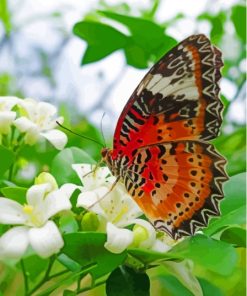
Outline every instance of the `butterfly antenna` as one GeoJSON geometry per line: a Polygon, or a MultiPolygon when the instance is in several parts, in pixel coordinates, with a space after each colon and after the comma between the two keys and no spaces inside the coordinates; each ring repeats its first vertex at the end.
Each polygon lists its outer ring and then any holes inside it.
{"type": "Polygon", "coordinates": [[[64,126],[57,121],[56,122],[59,126],[65,130],[69,131],[69,132],[82,138],[85,139],[92,141],[99,145],[103,148],[105,147],[104,145],[96,140],[86,136],[81,135],[75,132],[64,126]]]}
{"type": "Polygon", "coordinates": [[[102,116],[101,121],[100,127],[101,133],[103,139],[104,147],[106,147],[106,143],[103,131],[103,119],[106,114],[105,111],[102,116]]]}

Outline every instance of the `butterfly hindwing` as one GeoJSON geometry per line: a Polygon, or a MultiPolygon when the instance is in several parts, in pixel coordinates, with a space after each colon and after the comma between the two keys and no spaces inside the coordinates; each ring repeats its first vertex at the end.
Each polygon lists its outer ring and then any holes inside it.
{"type": "Polygon", "coordinates": [[[221,76],[220,69],[223,65],[220,51],[211,44],[208,38],[203,35],[193,35],[183,41],[164,56],[158,63],[154,65],[136,89],[126,105],[119,119],[114,137],[114,153],[115,157],[118,153],[129,154],[136,147],[143,147],[152,144],[171,141],[188,139],[193,140],[207,140],[217,137],[222,120],[221,113],[223,106],[218,97],[219,89],[218,82],[221,76]]]}
{"type": "Polygon", "coordinates": [[[215,150],[211,144],[194,141],[180,141],[171,143],[153,145],[148,147],[138,149],[135,154],[131,162],[126,169],[124,177],[126,188],[156,228],[167,232],[176,239],[183,235],[192,235],[198,226],[206,226],[208,222],[209,216],[215,216],[219,215],[218,200],[223,199],[222,184],[227,178],[224,169],[225,161],[215,150]]]}

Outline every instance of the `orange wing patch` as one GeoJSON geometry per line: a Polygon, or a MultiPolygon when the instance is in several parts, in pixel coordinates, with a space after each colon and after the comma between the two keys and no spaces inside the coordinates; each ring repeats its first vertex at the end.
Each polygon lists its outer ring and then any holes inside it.
{"type": "Polygon", "coordinates": [[[124,179],[126,187],[135,200],[157,229],[163,230],[169,233],[172,237],[176,239],[183,235],[190,235],[194,233],[197,227],[206,226],[210,215],[219,215],[217,201],[223,197],[222,188],[222,182],[227,179],[224,169],[225,160],[215,151],[212,145],[193,141],[182,141],[171,143],[154,145],[146,148],[139,149],[136,153],[131,164],[126,171],[124,179]]]}

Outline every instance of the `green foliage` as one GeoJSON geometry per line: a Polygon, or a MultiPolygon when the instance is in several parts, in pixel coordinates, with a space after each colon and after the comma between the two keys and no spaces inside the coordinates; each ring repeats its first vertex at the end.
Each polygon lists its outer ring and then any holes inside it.
{"type": "Polygon", "coordinates": [[[18,202],[22,204],[24,204],[26,201],[26,196],[27,188],[21,187],[4,187],[0,189],[2,190],[1,191],[4,196],[10,199],[16,200],[18,202]]]}
{"type": "Polygon", "coordinates": [[[55,176],[58,183],[60,185],[67,183],[72,183],[76,184],[81,185],[81,183],[78,177],[75,172],[70,168],[72,168],[72,164],[83,163],[88,163],[92,164],[96,163],[94,161],[87,153],[80,149],[76,147],[71,147],[65,149],[59,153],[57,154],[52,163],[51,170],[52,174],[55,176]]]}
{"type": "Polygon", "coordinates": [[[73,30],[74,34],[88,42],[88,47],[83,57],[82,64],[86,64],[97,61],[105,57],[115,51],[125,46],[127,40],[126,36],[115,29],[107,25],[99,23],[93,22],[84,21],[76,24],[73,30]]]}
{"type": "Polygon", "coordinates": [[[152,21],[141,18],[127,16],[107,11],[98,11],[98,19],[90,22],[86,20],[78,23],[74,26],[74,34],[86,41],[88,45],[87,49],[83,57],[82,64],[86,64],[92,62],[97,61],[119,49],[123,49],[125,54],[126,60],[128,64],[137,68],[144,68],[148,67],[148,62],[157,60],[159,58],[169,49],[176,44],[176,39],[164,34],[164,28],[152,21]],[[104,24],[104,20],[100,17],[103,16],[109,19],[116,21],[127,28],[130,34],[131,35],[126,35],[111,26],[104,24]]]}
{"type": "Polygon", "coordinates": [[[138,273],[133,270],[133,269],[126,267],[122,267],[116,269],[111,273],[106,282],[106,292],[107,296],[147,296],[149,295],[150,283],[149,277],[144,273],[138,273]]]}
{"type": "Polygon", "coordinates": [[[118,267],[122,263],[123,263],[126,257],[126,252],[119,254],[114,254],[108,251],[104,248],[104,244],[106,240],[106,235],[102,233],[90,232],[82,232],[69,234],[64,235],[65,245],[62,252],[72,259],[80,264],[84,268],[89,265],[94,266],[90,271],[93,278],[96,279],[110,272],[114,269],[118,267]]]}
{"type": "Polygon", "coordinates": [[[0,145],[0,178],[2,178],[4,174],[10,167],[13,164],[14,160],[14,155],[13,151],[12,151],[8,149],[3,146],[0,145]]]}
{"type": "Polygon", "coordinates": [[[246,6],[242,5],[237,5],[233,7],[232,12],[231,18],[235,27],[236,32],[239,38],[241,38],[244,43],[246,42],[246,6]]]}
{"type": "Polygon", "coordinates": [[[208,227],[204,231],[207,235],[211,235],[231,225],[241,225],[245,223],[246,219],[245,198],[246,194],[245,189],[246,175],[247,174],[243,173],[232,177],[225,186],[225,197],[221,204],[222,215],[221,215],[220,219],[212,219],[208,227]],[[236,192],[236,187],[238,189],[236,192]]]}
{"type": "Polygon", "coordinates": [[[229,243],[235,245],[233,246],[239,247],[246,248],[246,230],[239,227],[231,227],[233,228],[228,228],[224,231],[222,233],[220,237],[221,240],[229,243]]]}
{"type": "Polygon", "coordinates": [[[208,269],[214,272],[225,276],[230,275],[233,271],[237,261],[237,254],[234,248],[230,245],[224,242],[219,241],[203,235],[197,235],[183,241],[177,245],[172,249],[170,253],[178,258],[185,259],[190,259],[197,264],[202,266],[206,269],[208,269]]]}

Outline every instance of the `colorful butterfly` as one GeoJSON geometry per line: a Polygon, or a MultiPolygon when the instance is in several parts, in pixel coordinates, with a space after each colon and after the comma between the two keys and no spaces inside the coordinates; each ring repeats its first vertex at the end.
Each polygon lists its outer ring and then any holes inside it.
{"type": "Polygon", "coordinates": [[[219,98],[219,87],[218,83],[221,76],[220,69],[223,65],[219,49],[212,45],[207,37],[201,34],[190,36],[171,50],[155,64],[142,80],[128,101],[118,121],[114,136],[114,149],[103,148],[102,157],[117,180],[122,179],[129,193],[141,208],[157,230],[166,231],[172,238],[177,239],[182,236],[193,235],[198,228],[208,225],[209,216],[219,216],[218,201],[223,198],[222,183],[228,179],[224,168],[226,161],[214,148],[214,146],[207,141],[217,137],[222,121],[222,115],[223,105],[219,98]]]}

